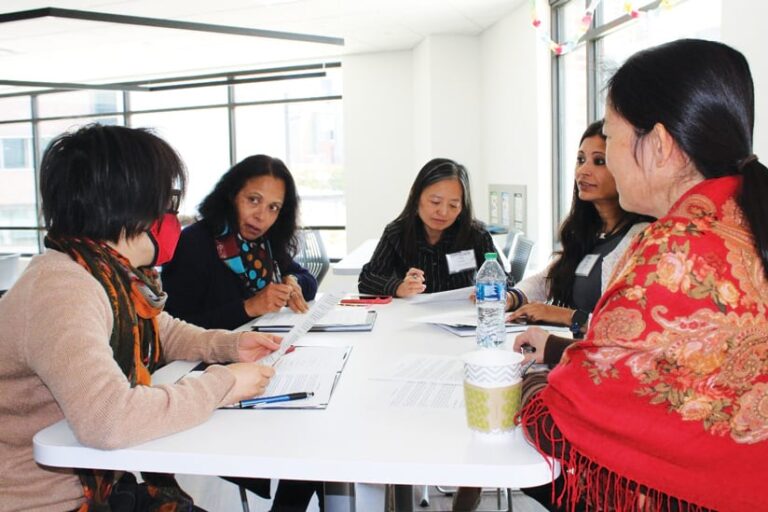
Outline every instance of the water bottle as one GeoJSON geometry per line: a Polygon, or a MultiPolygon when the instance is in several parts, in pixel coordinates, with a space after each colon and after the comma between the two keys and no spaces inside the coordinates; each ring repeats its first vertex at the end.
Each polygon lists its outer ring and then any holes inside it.
{"type": "Polygon", "coordinates": [[[486,253],[484,262],[477,273],[475,289],[476,294],[477,320],[476,338],[478,346],[485,348],[499,347],[506,341],[506,333],[504,321],[504,314],[506,303],[506,275],[501,266],[497,261],[497,253],[486,253]]]}

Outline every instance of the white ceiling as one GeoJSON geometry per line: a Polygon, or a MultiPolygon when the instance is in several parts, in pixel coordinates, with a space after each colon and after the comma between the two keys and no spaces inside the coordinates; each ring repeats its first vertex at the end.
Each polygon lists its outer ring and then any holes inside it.
{"type": "Polygon", "coordinates": [[[52,7],[260,29],[284,31],[345,38],[344,46],[300,42],[56,18],[42,18],[0,24],[0,78],[7,80],[104,83],[140,78],[170,76],[240,69],[255,69],[267,65],[336,57],[347,54],[411,49],[429,35],[442,34],[476,35],[499,20],[525,0],[41,0],[3,0],[0,4],[0,13],[52,7]]]}

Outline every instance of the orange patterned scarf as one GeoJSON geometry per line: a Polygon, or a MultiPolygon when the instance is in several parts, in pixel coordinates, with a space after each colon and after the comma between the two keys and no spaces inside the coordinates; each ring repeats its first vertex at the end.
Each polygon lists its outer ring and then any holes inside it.
{"type": "MultiPolygon", "coordinates": [[[[107,294],[113,314],[113,328],[109,339],[114,358],[133,387],[138,385],[151,386],[151,373],[163,363],[162,352],[159,338],[157,316],[162,312],[167,296],[161,289],[157,272],[152,267],[136,268],[124,257],[105,243],[88,239],[46,237],[45,246],[67,254],[96,278],[107,294]]],[[[193,511],[192,499],[180,489],[172,475],[143,474],[145,483],[137,484],[132,474],[126,473],[117,481],[115,471],[108,471],[83,469],[78,471],[86,500],[77,512],[115,512],[144,510],[160,512],[193,511]]]]}
{"type": "Polygon", "coordinates": [[[522,422],[539,448],[555,455],[562,464],[569,505],[586,504],[589,509],[626,511],[647,510],[765,510],[767,500],[762,487],[768,479],[768,471],[762,462],[768,458],[768,285],[748,227],[735,200],[742,181],[734,176],[703,181],[685,194],[665,216],[648,227],[631,245],[596,307],[586,339],[571,346],[550,376],[548,385],[521,413],[522,422]]]}

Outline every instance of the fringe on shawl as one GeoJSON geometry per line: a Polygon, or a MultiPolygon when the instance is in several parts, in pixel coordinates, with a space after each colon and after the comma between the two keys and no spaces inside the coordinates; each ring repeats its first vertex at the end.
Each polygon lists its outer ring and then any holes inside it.
{"type": "MultiPolygon", "coordinates": [[[[548,409],[540,394],[536,394],[521,412],[520,425],[528,434],[539,452],[560,464],[564,485],[561,492],[557,495],[553,484],[551,500],[561,508],[565,502],[568,512],[580,510],[615,512],[714,512],[713,510],[693,504],[640,484],[597,463],[581,453],[568,442],[554,423],[548,409]]],[[[551,464],[553,482],[554,478],[555,465],[551,464]]]]}

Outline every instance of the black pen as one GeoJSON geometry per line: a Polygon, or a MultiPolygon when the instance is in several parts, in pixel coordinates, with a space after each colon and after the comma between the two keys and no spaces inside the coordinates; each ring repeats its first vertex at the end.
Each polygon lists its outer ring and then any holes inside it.
{"type": "Polygon", "coordinates": [[[259,397],[240,401],[238,405],[241,408],[248,408],[263,404],[277,403],[287,401],[299,400],[309,398],[314,396],[314,392],[299,392],[293,393],[279,395],[259,397]]]}

